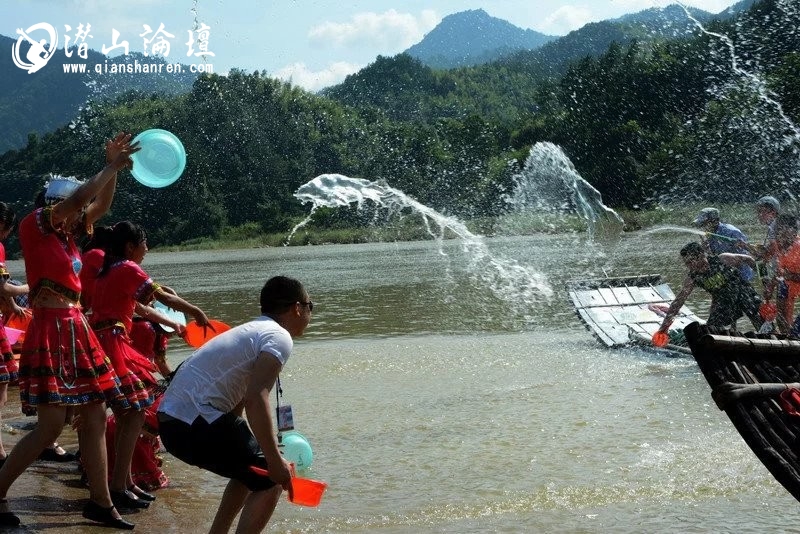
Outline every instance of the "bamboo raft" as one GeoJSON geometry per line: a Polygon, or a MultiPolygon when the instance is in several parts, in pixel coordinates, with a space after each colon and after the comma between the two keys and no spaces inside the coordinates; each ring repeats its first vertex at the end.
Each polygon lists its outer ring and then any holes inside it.
{"type": "MultiPolygon", "coordinates": [[[[666,309],[675,297],[673,291],[660,275],[644,275],[571,281],[566,284],[568,294],[579,317],[587,328],[596,338],[609,347],[620,347],[634,344],[652,347],[651,338],[658,329],[663,319],[666,309]]],[[[671,342],[664,349],[689,355],[690,351],[683,336],[682,329],[689,324],[700,320],[688,307],[683,306],[669,330],[671,342]]]]}
{"type": "Polygon", "coordinates": [[[740,334],[694,323],[687,326],[684,331],[695,360],[712,389],[712,396],[719,407],[724,410],[735,427],[747,444],[780,484],[800,502],[800,413],[790,414],[793,405],[787,399],[787,385],[800,389],[800,340],[791,340],[768,334],[740,334]]]}

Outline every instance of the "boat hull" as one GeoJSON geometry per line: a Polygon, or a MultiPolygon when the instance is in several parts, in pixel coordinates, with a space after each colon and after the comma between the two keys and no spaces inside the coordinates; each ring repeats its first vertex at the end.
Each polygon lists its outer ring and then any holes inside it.
{"type": "Polygon", "coordinates": [[[752,384],[800,383],[800,341],[783,339],[768,335],[740,334],[693,323],[684,329],[689,346],[696,361],[712,390],[712,397],[720,404],[743,439],[778,482],[800,502],[800,417],[788,413],[784,408],[777,394],[760,395],[728,402],[720,402],[720,392],[730,384],[734,387],[752,384]]]}

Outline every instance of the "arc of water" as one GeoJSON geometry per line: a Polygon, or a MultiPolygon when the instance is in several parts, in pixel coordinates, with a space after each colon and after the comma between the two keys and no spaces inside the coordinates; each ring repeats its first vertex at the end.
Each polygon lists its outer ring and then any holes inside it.
{"type": "Polygon", "coordinates": [[[614,210],[603,203],[601,193],[592,185],[581,177],[570,160],[559,146],[550,142],[537,142],[531,149],[522,171],[513,177],[515,185],[513,195],[506,199],[515,212],[536,211],[563,211],[564,206],[569,206],[587,223],[589,235],[594,236],[597,227],[607,223],[610,229],[620,232],[624,224],[623,220],[614,210]]]}
{"type": "MultiPolygon", "coordinates": [[[[732,70],[746,81],[754,88],[761,99],[775,109],[781,119],[793,133],[793,136],[787,139],[787,145],[800,141],[800,129],[786,114],[782,105],[777,99],[777,95],[766,86],[766,82],[755,74],[744,69],[739,66],[739,60],[733,40],[727,35],[711,31],[706,29],[701,22],[692,15],[687,6],[680,2],[677,4],[683,9],[687,16],[697,27],[700,31],[706,35],[720,40],[725,45],[728,50],[732,70]]],[[[782,2],[775,3],[785,12],[788,12],[782,2]]]]}
{"type": "MultiPolygon", "coordinates": [[[[530,306],[543,299],[549,300],[554,294],[544,275],[511,259],[492,254],[481,236],[473,234],[463,222],[453,217],[446,216],[410,197],[400,190],[381,182],[371,182],[365,179],[353,178],[338,174],[322,174],[298,188],[294,196],[303,203],[312,205],[309,215],[290,232],[286,244],[298,229],[308,224],[315,211],[321,207],[339,208],[355,204],[360,207],[367,201],[396,213],[409,210],[421,216],[429,234],[441,243],[447,230],[457,236],[468,259],[467,269],[475,278],[480,280],[497,296],[525,315],[530,306]]],[[[446,255],[440,245],[440,253],[446,255]]]]}

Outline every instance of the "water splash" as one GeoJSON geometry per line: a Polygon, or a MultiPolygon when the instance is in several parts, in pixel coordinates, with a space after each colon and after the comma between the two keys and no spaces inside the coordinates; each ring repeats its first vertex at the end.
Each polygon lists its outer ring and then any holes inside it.
{"type": "MultiPolygon", "coordinates": [[[[726,48],[729,55],[731,70],[743,80],[746,86],[753,90],[758,97],[775,111],[792,134],[785,139],[788,145],[800,142],[800,128],[789,118],[775,93],[769,89],[764,79],[754,73],[748,71],[740,66],[740,60],[737,54],[735,44],[729,36],[708,30],[692,15],[687,6],[679,2],[679,6],[685,11],[686,15],[697,27],[704,34],[719,40],[726,48]]],[[[788,15],[789,11],[786,5],[779,0],[776,5],[788,15]]]]}
{"type": "Polygon", "coordinates": [[[559,146],[549,142],[538,142],[531,149],[521,173],[514,175],[514,192],[507,200],[514,213],[532,213],[556,215],[578,214],[587,224],[589,234],[592,238],[599,231],[608,236],[620,235],[624,222],[617,212],[603,204],[601,193],[579,175],[573,164],[559,146]]]}
{"type": "Polygon", "coordinates": [[[690,233],[702,237],[707,237],[709,233],[695,228],[691,228],[678,226],[668,225],[664,225],[651,228],[643,232],[643,234],[648,235],[656,233],[668,232],[679,233],[690,233]]]}
{"type": "Polygon", "coordinates": [[[720,82],[710,85],[706,91],[714,97],[707,105],[704,114],[684,125],[692,142],[672,156],[681,164],[677,176],[666,175],[661,178],[674,185],[657,199],[663,204],[710,200],[739,203],[751,195],[750,201],[766,193],[786,198],[800,179],[800,129],[786,113],[777,94],[770,89],[761,65],[764,48],[758,42],[768,25],[772,39],[791,39],[800,21],[796,8],[791,8],[789,2],[779,0],[774,3],[777,12],[762,19],[749,14],[736,19],[737,43],[746,50],[746,57],[742,56],[733,37],[706,29],[684,4],[678,4],[700,33],[710,38],[710,58],[719,61],[720,82]],[[747,27],[758,28],[749,36],[747,27]]]}
{"type": "MultiPolygon", "coordinates": [[[[554,294],[544,275],[511,259],[493,255],[489,250],[483,238],[470,232],[464,223],[453,217],[448,217],[413,199],[400,190],[389,186],[384,182],[371,182],[365,179],[353,178],[338,174],[322,174],[298,188],[294,195],[304,204],[309,203],[313,206],[308,216],[292,229],[286,242],[301,228],[310,222],[315,211],[322,207],[337,208],[355,205],[360,208],[368,203],[398,215],[409,212],[420,216],[428,233],[441,244],[449,231],[459,239],[467,264],[467,273],[482,287],[488,287],[495,296],[511,305],[520,314],[530,318],[530,306],[543,300],[548,301],[554,294]]],[[[440,253],[446,255],[441,245],[440,253]]]]}

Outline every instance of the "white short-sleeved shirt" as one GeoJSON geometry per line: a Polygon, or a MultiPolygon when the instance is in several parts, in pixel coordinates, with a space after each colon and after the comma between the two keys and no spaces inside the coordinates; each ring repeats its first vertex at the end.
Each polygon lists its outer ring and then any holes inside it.
{"type": "Polygon", "coordinates": [[[209,423],[230,412],[243,400],[252,371],[262,352],[267,353],[278,359],[281,365],[285,364],[291,353],[293,342],[290,333],[269,317],[262,316],[254,320],[236,327],[213,338],[195,352],[180,365],[162,399],[158,411],[190,424],[200,415],[209,423]]]}

